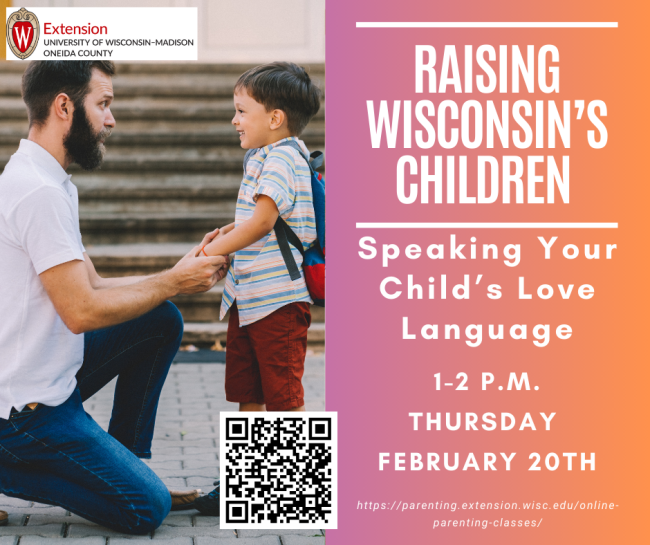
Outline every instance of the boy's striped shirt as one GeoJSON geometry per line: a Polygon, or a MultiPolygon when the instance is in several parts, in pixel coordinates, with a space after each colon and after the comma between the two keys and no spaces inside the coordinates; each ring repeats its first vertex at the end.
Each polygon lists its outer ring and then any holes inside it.
{"type": "MultiPolygon", "coordinates": [[[[295,140],[309,157],[309,152],[302,141],[294,137],[290,137],[260,149],[249,158],[238,196],[235,220],[236,227],[252,217],[258,195],[266,195],[274,200],[282,217],[302,241],[305,250],[309,248],[317,238],[311,183],[310,169],[298,152],[289,146],[277,147],[281,142],[295,140]]],[[[303,276],[295,282],[291,280],[279,248],[275,232],[271,231],[268,235],[244,249],[236,252],[227,277],[221,306],[220,317],[221,320],[236,299],[241,326],[251,324],[287,304],[301,301],[312,302],[303,276]]],[[[296,248],[290,246],[297,264],[301,268],[302,256],[296,248]]]]}

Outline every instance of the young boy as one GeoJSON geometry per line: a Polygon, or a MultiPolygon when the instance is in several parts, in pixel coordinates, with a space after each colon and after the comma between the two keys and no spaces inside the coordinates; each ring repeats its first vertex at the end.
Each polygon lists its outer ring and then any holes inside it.
{"type": "MultiPolygon", "coordinates": [[[[227,400],[239,403],[239,411],[304,411],[304,391],[302,385],[308,328],[311,322],[310,297],[303,274],[298,280],[292,281],[280,251],[273,227],[280,214],[300,239],[306,251],[317,238],[309,166],[299,152],[290,146],[278,146],[283,142],[295,140],[308,158],[309,151],[298,137],[319,109],[321,92],[311,81],[304,69],[292,63],[276,62],[251,69],[240,77],[234,88],[235,115],[232,122],[239,134],[242,148],[251,150],[238,196],[235,222],[220,229],[219,235],[201,250],[207,256],[235,254],[227,278],[221,309],[221,319],[230,308],[227,338],[225,387],[227,400]]],[[[213,492],[194,501],[194,506],[204,514],[218,515],[219,486],[213,492]]],[[[297,266],[301,267],[302,257],[299,251],[291,246],[297,266]]]]}

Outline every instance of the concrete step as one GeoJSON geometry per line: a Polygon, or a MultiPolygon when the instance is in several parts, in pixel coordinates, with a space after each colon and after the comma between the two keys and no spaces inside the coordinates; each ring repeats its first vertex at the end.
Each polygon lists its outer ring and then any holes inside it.
{"type": "MultiPolygon", "coordinates": [[[[148,147],[141,146],[137,147],[113,149],[108,148],[101,172],[166,172],[179,172],[183,173],[198,172],[241,173],[245,150],[234,148],[226,148],[222,147],[205,149],[196,147],[179,148],[178,146],[164,146],[148,147]]],[[[0,169],[3,169],[10,157],[16,151],[16,146],[0,146],[0,169]]],[[[68,171],[72,173],[82,171],[77,165],[72,165],[68,171]]]]}
{"type": "MultiPolygon", "coordinates": [[[[195,122],[162,120],[158,121],[146,120],[129,120],[119,122],[107,142],[108,150],[113,150],[117,147],[151,146],[155,145],[184,147],[191,146],[227,146],[240,149],[240,140],[237,132],[231,123],[211,121],[199,121],[195,122]]],[[[25,120],[4,120],[0,129],[0,145],[9,146],[16,146],[21,138],[26,138],[28,130],[25,120]]],[[[316,122],[311,124],[305,131],[302,136],[308,146],[324,146],[324,124],[316,122]]]]}
{"type": "MultiPolygon", "coordinates": [[[[155,148],[140,146],[136,147],[108,148],[100,172],[141,173],[148,173],[153,172],[168,173],[172,172],[183,173],[217,172],[222,173],[242,173],[245,151],[240,148],[228,148],[224,147],[204,148],[199,147],[181,148],[177,146],[159,146],[155,148]]],[[[0,146],[0,171],[4,168],[17,146],[0,146]]],[[[71,173],[82,172],[81,168],[74,164],[67,170],[71,173]]]]}
{"type": "Polygon", "coordinates": [[[107,213],[87,214],[81,217],[80,224],[84,242],[90,244],[120,244],[166,242],[185,242],[189,240],[200,242],[205,233],[209,232],[218,227],[231,223],[234,219],[234,203],[232,203],[232,213],[222,210],[216,210],[212,213],[206,213],[199,215],[176,214],[171,212],[151,213],[142,213],[131,215],[120,213],[107,213]]]}
{"type": "MultiPolygon", "coordinates": [[[[114,95],[122,97],[162,97],[197,98],[228,98],[232,97],[234,85],[238,77],[231,74],[199,74],[187,74],[181,78],[174,74],[126,74],[113,78],[114,95]]],[[[21,74],[15,73],[3,73],[0,79],[0,95],[7,97],[21,97],[21,74]]]]}
{"type": "Polygon", "coordinates": [[[131,216],[140,214],[155,217],[168,214],[170,218],[187,217],[189,219],[193,217],[209,217],[213,215],[234,215],[236,203],[231,200],[218,200],[208,201],[192,199],[152,199],[122,200],[86,200],[80,203],[80,214],[82,218],[86,218],[119,215],[131,216]]]}
{"type": "MultiPolygon", "coordinates": [[[[215,323],[186,323],[182,342],[185,344],[192,344],[199,347],[204,347],[211,346],[217,339],[225,346],[227,330],[227,321],[215,323]]],[[[321,322],[312,322],[311,326],[308,331],[308,346],[313,347],[323,347],[325,340],[325,324],[321,322]]]]}
{"type": "Polygon", "coordinates": [[[171,301],[178,307],[182,314],[185,323],[197,322],[208,323],[219,322],[220,309],[224,286],[222,284],[216,286],[210,291],[198,294],[186,295],[182,295],[172,298],[171,301]]]}
{"type": "Polygon", "coordinates": [[[170,200],[181,199],[190,201],[195,200],[205,202],[221,199],[236,200],[241,182],[241,174],[196,174],[108,173],[100,171],[93,173],[86,173],[81,171],[74,174],[72,181],[77,186],[82,206],[87,202],[145,200],[170,200]]]}
{"type": "MultiPolygon", "coordinates": [[[[141,121],[129,121],[118,124],[107,142],[109,148],[124,146],[149,146],[153,145],[168,146],[228,146],[237,149],[241,148],[239,135],[231,123],[208,121],[192,123],[185,122],[181,123],[141,121]]],[[[303,133],[302,138],[309,148],[320,149],[324,146],[325,134],[323,122],[310,124],[303,133]]]]}
{"type": "Polygon", "coordinates": [[[95,244],[89,243],[84,235],[84,242],[87,252],[99,274],[104,277],[115,277],[153,274],[172,267],[179,259],[185,255],[196,245],[200,242],[200,238],[192,242],[171,243],[111,244],[95,244]]]}
{"type": "MultiPolygon", "coordinates": [[[[217,72],[188,72],[179,77],[178,73],[170,72],[147,73],[142,71],[126,72],[120,73],[118,68],[118,74],[113,79],[114,92],[116,97],[124,98],[129,97],[148,97],[194,99],[204,99],[227,98],[232,99],[234,87],[240,74],[217,72]]],[[[3,72],[0,78],[0,96],[11,97],[21,97],[21,73],[3,72]]],[[[314,78],[317,84],[324,88],[324,78],[315,74],[314,78]]]]}
{"type": "MultiPolygon", "coordinates": [[[[118,129],[122,122],[134,120],[149,120],[205,122],[216,121],[230,122],[234,114],[234,108],[232,98],[224,99],[200,100],[174,100],[162,98],[146,98],[136,97],[130,98],[117,96],[115,102],[110,106],[116,120],[118,129]]],[[[27,113],[25,105],[19,95],[12,97],[3,96],[0,92],[0,118],[4,120],[27,120],[27,113]]],[[[324,118],[324,105],[312,120],[322,122],[324,118]]]]}

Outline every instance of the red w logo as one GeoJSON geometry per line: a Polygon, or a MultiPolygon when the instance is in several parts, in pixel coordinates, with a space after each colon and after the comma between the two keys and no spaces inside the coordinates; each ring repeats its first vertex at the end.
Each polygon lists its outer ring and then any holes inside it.
{"type": "Polygon", "coordinates": [[[13,41],[21,53],[24,53],[30,46],[32,42],[34,34],[34,29],[31,22],[21,21],[23,22],[16,22],[13,27],[12,34],[13,32],[13,41]]]}

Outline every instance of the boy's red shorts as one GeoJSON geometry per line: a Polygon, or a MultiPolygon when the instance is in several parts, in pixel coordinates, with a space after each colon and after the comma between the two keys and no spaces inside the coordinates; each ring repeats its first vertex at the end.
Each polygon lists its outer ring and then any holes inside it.
{"type": "Polygon", "coordinates": [[[267,411],[284,411],[304,405],[304,391],[301,380],[303,376],[307,342],[307,331],[311,322],[310,305],[304,301],[286,305],[254,323],[239,328],[239,317],[236,302],[230,309],[226,351],[226,377],[225,381],[226,397],[229,402],[266,404],[267,411]]]}

